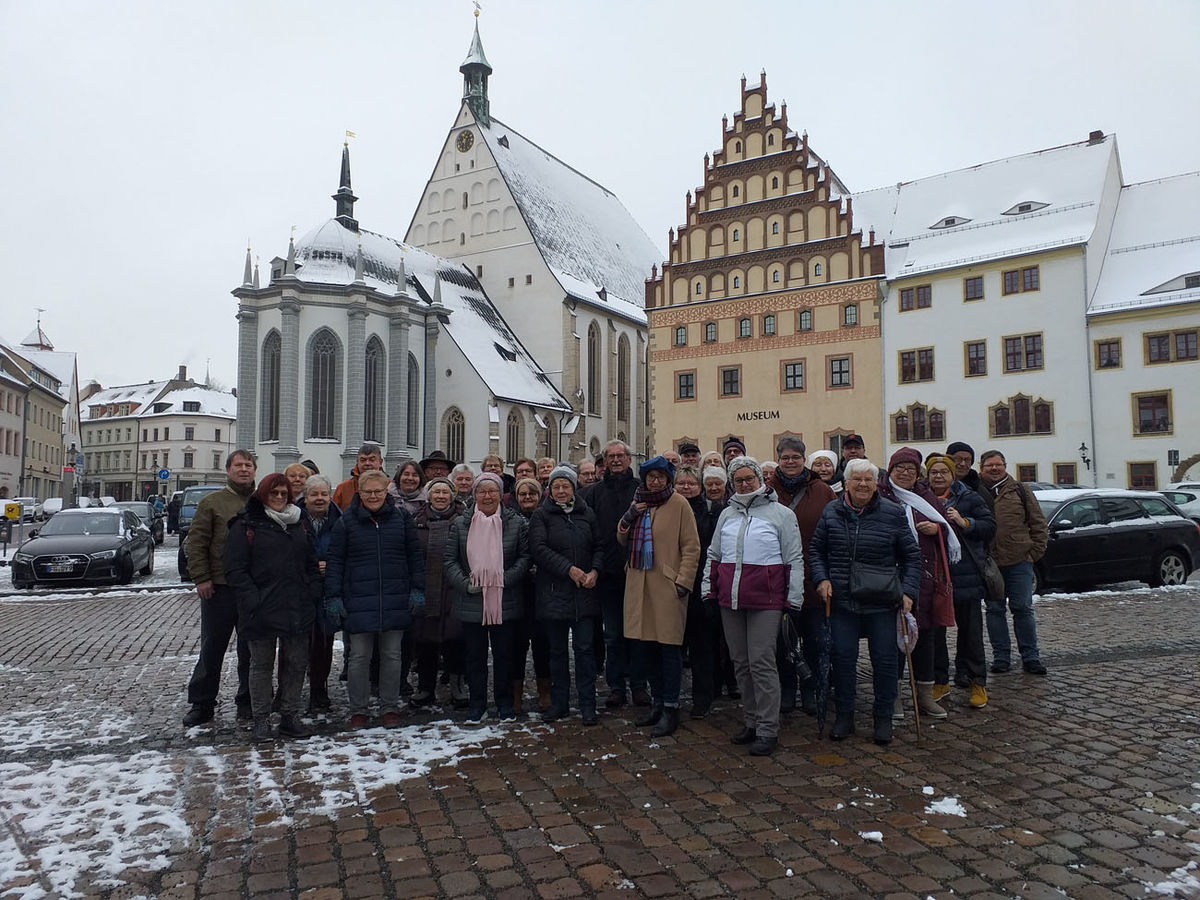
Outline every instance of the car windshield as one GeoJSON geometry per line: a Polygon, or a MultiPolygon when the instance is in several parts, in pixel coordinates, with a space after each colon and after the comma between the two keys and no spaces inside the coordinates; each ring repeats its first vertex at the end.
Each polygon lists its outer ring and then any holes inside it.
{"type": "Polygon", "coordinates": [[[70,535],[115,535],[119,533],[120,516],[113,514],[89,515],[65,515],[60,513],[49,520],[39,532],[39,536],[70,535]]]}
{"type": "Polygon", "coordinates": [[[216,487],[188,489],[184,493],[182,501],[183,505],[193,506],[198,504],[201,499],[208,494],[220,488],[216,487]]]}
{"type": "Polygon", "coordinates": [[[140,501],[131,501],[115,504],[119,508],[131,510],[144,520],[150,518],[151,514],[148,503],[140,501]]]}
{"type": "Polygon", "coordinates": [[[1037,501],[1048,521],[1058,509],[1062,506],[1064,501],[1050,500],[1036,495],[1037,501]]]}

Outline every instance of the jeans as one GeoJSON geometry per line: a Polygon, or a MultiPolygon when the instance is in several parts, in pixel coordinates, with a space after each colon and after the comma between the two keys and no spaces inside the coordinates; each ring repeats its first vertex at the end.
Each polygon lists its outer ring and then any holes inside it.
{"type": "Polygon", "coordinates": [[[875,719],[890,719],[897,691],[897,661],[894,613],[887,612],[856,614],[845,612],[835,604],[830,617],[831,633],[831,651],[836,699],[836,710],[839,715],[853,715],[856,689],[856,670],[860,638],[866,635],[873,669],[874,702],[873,713],[875,719]]]}
{"type": "MultiPolygon", "coordinates": [[[[212,709],[216,704],[224,656],[237,624],[237,608],[234,593],[228,585],[213,585],[213,595],[207,600],[200,598],[201,628],[199,657],[188,685],[188,700],[190,704],[212,709]]],[[[250,703],[249,679],[250,651],[245,640],[239,636],[236,643],[238,684],[235,700],[240,705],[250,703]]]]}
{"type": "Polygon", "coordinates": [[[694,706],[704,708],[710,706],[715,698],[715,672],[719,656],[717,643],[719,628],[715,623],[719,612],[714,602],[701,600],[694,593],[688,603],[688,612],[685,628],[685,644],[688,649],[691,663],[692,699],[694,706]]]}
{"type": "Polygon", "coordinates": [[[633,656],[636,660],[638,671],[645,673],[648,679],[650,692],[655,704],[675,708],[679,708],[682,677],[682,646],[656,642],[629,639],[629,643],[633,646],[633,656]]]}
{"type": "Polygon", "coordinates": [[[473,714],[481,713],[487,709],[488,652],[490,642],[493,665],[493,690],[498,713],[504,715],[513,713],[513,676],[511,655],[513,644],[512,631],[516,623],[510,622],[485,626],[479,623],[463,622],[465,661],[470,703],[469,711],[473,714]]]}
{"type": "Polygon", "coordinates": [[[769,738],[778,736],[781,698],[780,680],[776,662],[776,654],[781,618],[784,613],[780,610],[736,610],[721,608],[721,615],[730,655],[734,665],[741,693],[746,727],[754,729],[759,737],[769,738]]]}
{"type": "Polygon", "coordinates": [[[379,680],[380,714],[398,713],[400,700],[401,662],[401,650],[405,631],[393,630],[384,632],[372,632],[354,633],[350,646],[350,656],[347,689],[351,715],[368,714],[370,698],[370,671],[373,652],[378,644],[380,661],[379,680]]]}
{"type": "MultiPolygon", "coordinates": [[[[1005,583],[1008,608],[1011,612],[1019,653],[1024,664],[1040,660],[1032,598],[1033,578],[1033,565],[1029,562],[1021,562],[1012,565],[999,567],[1005,583]]],[[[1011,646],[1004,604],[988,601],[986,617],[988,634],[993,653],[993,663],[1010,664],[1011,646]]]]}
{"type": "Polygon", "coordinates": [[[606,573],[600,575],[596,589],[601,598],[604,636],[606,651],[605,676],[609,689],[613,691],[635,690],[645,686],[645,674],[636,663],[630,640],[624,637],[624,604],[625,582],[624,575],[611,575],[606,573]]]}
{"type": "Polygon", "coordinates": [[[270,717],[274,694],[273,681],[277,642],[279,647],[280,667],[279,688],[281,713],[285,715],[299,715],[303,685],[306,673],[309,642],[309,634],[299,634],[282,637],[248,641],[251,658],[250,666],[249,685],[252,713],[257,720],[270,717]]]}
{"type": "MultiPolygon", "coordinates": [[[[957,636],[954,663],[956,677],[973,684],[986,685],[986,664],[983,640],[983,616],[980,598],[963,599],[956,593],[954,600],[955,617],[957,628],[957,636]]],[[[938,628],[937,643],[935,650],[935,681],[940,684],[949,684],[949,660],[946,642],[946,628],[938,628]]]]}
{"type": "Polygon", "coordinates": [[[575,677],[581,715],[596,713],[596,673],[593,643],[595,619],[586,617],[574,621],[566,620],[545,620],[541,624],[547,637],[551,686],[551,711],[564,714],[569,710],[570,690],[570,678],[568,640],[571,639],[575,663],[575,677]]]}

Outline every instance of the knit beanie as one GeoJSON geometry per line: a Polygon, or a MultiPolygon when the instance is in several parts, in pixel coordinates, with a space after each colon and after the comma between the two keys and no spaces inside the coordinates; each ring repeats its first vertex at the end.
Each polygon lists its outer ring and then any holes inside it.
{"type": "Polygon", "coordinates": [[[742,440],[731,436],[724,441],[722,445],[722,456],[725,456],[730,447],[736,448],[739,452],[740,457],[746,455],[746,445],[742,440]]]}
{"type": "Polygon", "coordinates": [[[742,468],[748,468],[752,470],[761,483],[763,480],[763,473],[760,463],[755,459],[746,455],[742,455],[731,460],[728,466],[728,477],[732,482],[736,471],[742,468]]]}
{"type": "Polygon", "coordinates": [[[673,483],[675,474],[675,465],[663,456],[659,455],[649,459],[642,463],[639,468],[639,479],[644,482],[647,474],[651,471],[656,470],[662,470],[666,472],[669,482],[673,483]]]}
{"type": "Polygon", "coordinates": [[[951,442],[946,450],[946,456],[952,456],[956,453],[965,451],[971,454],[971,462],[974,462],[976,455],[974,449],[968,444],[964,442],[951,442]]]}
{"type": "Polygon", "coordinates": [[[814,460],[820,458],[828,460],[836,471],[838,464],[838,459],[834,451],[822,449],[811,453],[808,458],[808,464],[810,469],[814,460]]]}
{"type": "Polygon", "coordinates": [[[913,463],[917,468],[919,473],[922,463],[922,457],[919,451],[910,447],[902,447],[893,453],[888,463],[887,470],[889,473],[898,465],[904,463],[913,463]]]}
{"type": "Polygon", "coordinates": [[[551,487],[556,479],[563,478],[567,479],[571,484],[574,489],[577,485],[577,473],[573,468],[567,465],[558,465],[552,471],[549,476],[547,483],[547,488],[551,487]]]}
{"type": "Polygon", "coordinates": [[[925,460],[925,468],[927,473],[933,464],[940,463],[948,467],[952,478],[954,477],[956,471],[954,461],[948,456],[941,453],[935,452],[928,455],[925,460]]]}
{"type": "Polygon", "coordinates": [[[705,482],[710,478],[719,478],[722,482],[727,481],[728,476],[726,471],[723,468],[715,466],[709,466],[704,468],[702,475],[705,482]]]}
{"type": "Polygon", "coordinates": [[[474,496],[480,486],[485,483],[492,483],[503,493],[503,482],[499,475],[491,472],[484,472],[477,476],[474,481],[472,487],[472,496],[474,496]]]}

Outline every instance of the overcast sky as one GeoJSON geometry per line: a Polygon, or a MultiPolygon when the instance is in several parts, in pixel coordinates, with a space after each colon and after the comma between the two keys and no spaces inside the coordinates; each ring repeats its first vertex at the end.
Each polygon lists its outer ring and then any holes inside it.
{"type": "MultiPolygon", "coordinates": [[[[342,139],[350,128],[356,212],[364,228],[402,238],[462,97],[459,71],[474,25],[470,0],[344,2],[124,2],[0,0],[0,156],[5,210],[0,219],[0,259],[5,277],[0,335],[17,343],[33,328],[40,305],[44,328],[58,349],[76,350],[81,381],[95,378],[106,386],[169,377],[181,363],[200,379],[210,358],[213,379],[236,385],[235,299],[248,240],[262,263],[285,252],[291,225],[301,234],[333,214],[342,139]]],[[[703,154],[718,147],[721,116],[739,109],[739,78],[766,69],[771,101],[788,100],[790,122],[856,191],[1087,138],[1093,128],[1117,133],[1126,183],[1200,169],[1200,3],[1193,0],[1005,0],[999,3],[860,0],[848,3],[607,0],[592,3],[484,0],[480,34],[494,71],[489,88],[492,114],[616,193],[660,248],[684,214],[684,193],[700,184],[703,154]]]]}

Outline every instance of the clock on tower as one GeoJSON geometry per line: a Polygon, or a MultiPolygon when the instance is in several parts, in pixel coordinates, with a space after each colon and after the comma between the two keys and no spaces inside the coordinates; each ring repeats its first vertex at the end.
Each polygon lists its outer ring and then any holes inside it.
{"type": "Polygon", "coordinates": [[[461,152],[466,152],[472,147],[474,139],[473,134],[470,130],[463,130],[458,135],[456,141],[456,147],[461,152]]]}

